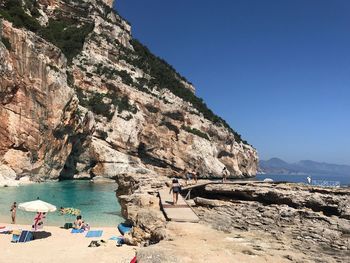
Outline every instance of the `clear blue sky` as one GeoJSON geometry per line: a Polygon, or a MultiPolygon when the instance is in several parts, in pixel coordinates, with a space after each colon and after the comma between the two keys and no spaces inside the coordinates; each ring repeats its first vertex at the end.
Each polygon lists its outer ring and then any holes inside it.
{"type": "Polygon", "coordinates": [[[149,47],[152,52],[165,59],[196,86],[198,96],[202,97],[213,111],[224,118],[237,131],[257,149],[261,159],[279,157],[290,162],[306,159],[344,164],[350,164],[350,0],[219,0],[215,1],[203,0],[179,0],[175,1],[153,0],[116,0],[116,6],[119,13],[131,23],[134,37],[149,47]]]}

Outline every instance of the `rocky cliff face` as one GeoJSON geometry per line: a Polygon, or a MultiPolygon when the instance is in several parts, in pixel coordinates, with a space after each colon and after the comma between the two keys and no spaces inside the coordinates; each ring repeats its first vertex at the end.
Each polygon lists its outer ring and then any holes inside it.
{"type": "Polygon", "coordinates": [[[113,178],[130,173],[144,175],[158,174],[171,176],[182,174],[184,169],[197,169],[203,177],[220,177],[222,169],[226,166],[233,177],[249,177],[256,174],[258,157],[256,150],[248,144],[221,119],[217,116],[194,94],[195,88],[169,65],[154,55],[138,41],[132,38],[130,25],[111,9],[112,1],[57,0],[19,1],[0,0],[1,33],[0,52],[0,149],[1,163],[14,171],[17,177],[30,176],[32,180],[75,178],[91,178],[97,176],[113,178]]]}

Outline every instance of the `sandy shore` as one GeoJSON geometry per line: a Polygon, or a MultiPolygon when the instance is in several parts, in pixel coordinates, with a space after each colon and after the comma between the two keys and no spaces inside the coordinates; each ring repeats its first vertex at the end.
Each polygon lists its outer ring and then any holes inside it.
{"type": "MultiPolygon", "coordinates": [[[[27,243],[11,243],[12,235],[4,234],[0,234],[0,263],[18,262],[37,263],[46,263],[65,262],[63,263],[78,262],[94,263],[99,262],[125,262],[129,263],[135,255],[136,248],[124,245],[121,247],[117,247],[115,241],[109,241],[104,245],[92,248],[88,246],[92,240],[107,240],[111,237],[120,235],[117,228],[105,227],[94,228],[91,230],[103,230],[103,234],[101,238],[86,238],[84,234],[71,234],[69,230],[51,226],[47,226],[42,230],[51,234],[49,237],[32,241],[27,243]]],[[[11,225],[0,223],[0,226],[10,226],[14,229],[28,229],[30,226],[15,225],[11,225]]]]}
{"type": "MultiPolygon", "coordinates": [[[[305,255],[289,247],[284,247],[283,242],[279,242],[270,235],[254,231],[244,232],[236,230],[230,233],[226,233],[215,230],[208,226],[203,224],[177,223],[169,222],[166,227],[170,238],[153,246],[144,248],[127,246],[117,247],[115,241],[108,241],[106,245],[92,248],[88,247],[92,240],[107,240],[112,236],[119,236],[117,228],[103,227],[97,228],[104,231],[102,237],[97,239],[86,238],[84,234],[71,234],[69,230],[62,229],[58,227],[45,227],[44,231],[51,233],[51,236],[26,243],[10,243],[12,235],[0,234],[0,263],[20,262],[33,263],[77,263],[82,262],[91,263],[102,262],[129,263],[138,250],[139,262],[151,263],[156,262],[168,263],[179,262],[188,263],[219,262],[235,263],[239,262],[252,263],[264,263],[268,262],[275,263],[302,262],[314,262],[306,259],[305,255]]],[[[14,228],[27,228],[19,225],[14,228]]]]}

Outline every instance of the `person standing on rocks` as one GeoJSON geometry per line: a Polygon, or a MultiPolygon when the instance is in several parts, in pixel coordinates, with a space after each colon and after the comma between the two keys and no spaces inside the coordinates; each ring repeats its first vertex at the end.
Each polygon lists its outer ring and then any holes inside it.
{"type": "Polygon", "coordinates": [[[173,192],[173,205],[176,205],[178,201],[178,196],[181,189],[181,186],[179,182],[178,183],[178,178],[177,180],[176,178],[172,180],[172,184],[170,189],[169,194],[172,192],[173,192]]]}
{"type": "Polygon", "coordinates": [[[227,180],[228,175],[229,177],[229,172],[226,167],[224,167],[222,173],[223,178],[222,181],[224,184],[227,180]]]}
{"type": "Polygon", "coordinates": [[[311,176],[307,176],[307,181],[310,186],[312,181],[312,180],[311,176]]]}
{"type": "Polygon", "coordinates": [[[11,214],[12,224],[15,224],[16,222],[16,217],[17,203],[15,202],[14,201],[13,205],[12,205],[10,210],[11,214]]]}
{"type": "Polygon", "coordinates": [[[198,180],[199,175],[199,171],[197,170],[195,170],[193,174],[194,176],[194,180],[196,185],[198,180]]]}

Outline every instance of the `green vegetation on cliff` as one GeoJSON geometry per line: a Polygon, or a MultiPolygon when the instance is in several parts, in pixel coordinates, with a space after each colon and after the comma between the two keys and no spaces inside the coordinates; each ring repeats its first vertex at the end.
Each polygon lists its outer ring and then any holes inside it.
{"type": "Polygon", "coordinates": [[[162,59],[152,54],[148,48],[135,39],[134,38],[131,42],[136,54],[136,58],[131,61],[133,65],[140,68],[152,77],[149,86],[156,86],[161,89],[165,88],[171,91],[175,95],[192,104],[194,108],[198,110],[207,119],[217,125],[222,125],[231,131],[234,135],[236,141],[247,143],[247,142],[242,140],[241,135],[239,134],[230,127],[225,120],[213,113],[213,111],[207,107],[206,103],[202,99],[198,97],[190,90],[186,88],[182,81],[186,81],[172,66],[162,59]]]}
{"type": "MultiPolygon", "coordinates": [[[[88,14],[89,3],[79,0],[63,0],[65,6],[61,9],[55,10],[49,20],[46,26],[41,26],[36,18],[40,16],[38,9],[38,3],[34,0],[4,0],[0,2],[0,16],[13,23],[15,27],[25,28],[36,33],[62,50],[69,62],[81,52],[87,35],[92,32],[94,25],[88,14]]],[[[159,89],[167,89],[175,95],[187,102],[191,103],[195,109],[195,113],[199,112],[207,119],[217,125],[226,127],[234,136],[236,141],[246,143],[237,132],[232,129],[222,118],[218,116],[207,106],[205,102],[185,86],[186,79],[182,76],[170,65],[164,60],[152,54],[148,48],[135,39],[131,40],[134,51],[133,51],[119,44],[121,50],[120,57],[132,65],[141,69],[151,77],[151,79],[139,78],[135,82],[126,71],[103,67],[97,67],[96,74],[103,74],[108,78],[114,78],[118,75],[126,85],[135,87],[144,92],[150,93],[147,87],[151,88],[156,87],[159,89]]],[[[116,23],[109,19],[110,12],[117,12],[98,0],[97,3],[103,7],[102,9],[97,8],[93,9],[109,22],[116,23]]],[[[119,14],[117,23],[122,27],[122,22],[119,14]]],[[[114,104],[124,105],[120,101],[114,104]]],[[[165,98],[158,98],[166,101],[165,98]]],[[[97,97],[95,101],[100,101],[97,97]]]]}
{"type": "Polygon", "coordinates": [[[119,114],[125,111],[132,112],[130,113],[137,114],[137,108],[129,103],[129,99],[126,95],[122,96],[115,92],[111,92],[106,94],[100,93],[94,93],[87,96],[84,93],[80,88],[76,87],[76,92],[81,105],[87,108],[96,114],[106,117],[109,122],[114,115],[116,108],[119,114]]]}
{"type": "Polygon", "coordinates": [[[0,10],[0,16],[13,23],[14,27],[23,28],[36,33],[62,50],[69,62],[81,51],[87,35],[92,31],[94,26],[93,23],[72,21],[72,19],[66,19],[62,16],[58,16],[57,20],[50,18],[49,22],[47,26],[41,26],[36,19],[39,14],[37,7],[37,2],[32,0],[26,0],[22,6],[22,1],[18,0],[5,0],[0,10]]]}
{"type": "Polygon", "coordinates": [[[181,128],[186,131],[200,137],[205,139],[209,141],[210,141],[210,140],[209,136],[205,133],[195,128],[193,128],[186,126],[182,126],[181,128]]]}
{"type": "Polygon", "coordinates": [[[68,21],[57,21],[50,19],[47,27],[43,27],[40,32],[41,36],[48,41],[52,43],[56,46],[60,48],[70,62],[77,54],[79,54],[83,47],[84,42],[87,35],[92,31],[94,27],[92,23],[86,23],[78,26],[70,25],[68,21]]]}
{"type": "MultiPolygon", "coordinates": [[[[0,6],[0,16],[9,21],[12,22],[15,27],[25,28],[31,31],[36,32],[41,28],[40,24],[37,21],[33,16],[26,13],[23,6],[22,5],[22,1],[18,0],[5,0],[7,1],[3,1],[3,6],[0,6]]],[[[30,14],[31,14],[30,10],[28,9],[30,14]]]]}

